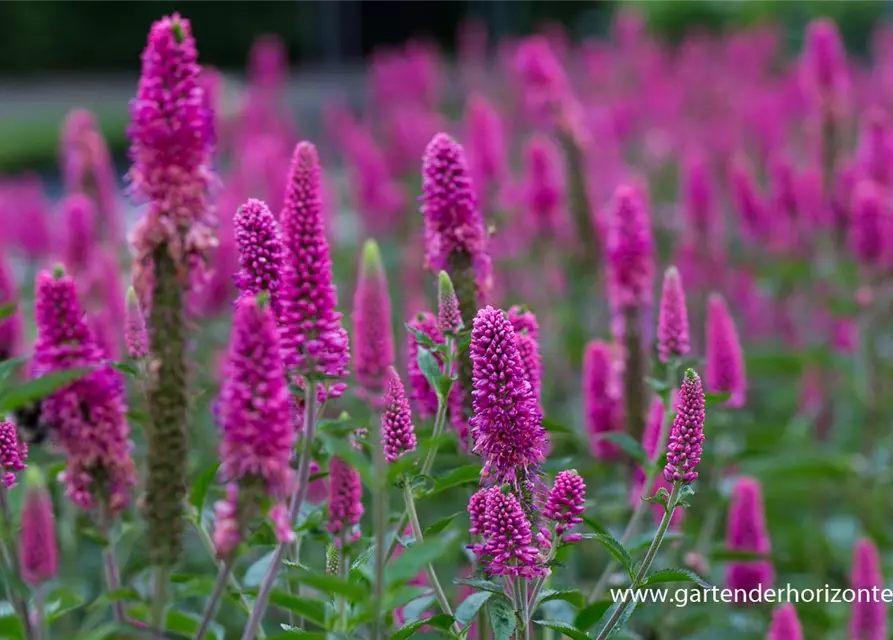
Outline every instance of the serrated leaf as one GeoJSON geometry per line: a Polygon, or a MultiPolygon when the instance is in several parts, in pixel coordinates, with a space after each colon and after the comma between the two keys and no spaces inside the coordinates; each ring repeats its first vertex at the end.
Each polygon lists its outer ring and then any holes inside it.
{"type": "Polygon", "coordinates": [[[394,560],[386,573],[387,582],[391,585],[396,585],[412,579],[419,574],[422,569],[442,556],[452,545],[446,543],[442,540],[432,539],[403,550],[399,557],[394,560]]]}
{"type": "Polygon", "coordinates": [[[80,367],[50,373],[41,377],[22,383],[4,391],[0,398],[0,414],[8,413],[50,395],[80,379],[93,370],[89,367],[80,367]]]}
{"type": "Polygon", "coordinates": [[[196,510],[200,517],[203,510],[209,487],[217,477],[219,467],[219,463],[215,463],[199,475],[194,482],[190,494],[189,502],[196,510]]]}
{"type": "Polygon", "coordinates": [[[579,629],[588,630],[592,628],[602,617],[607,610],[614,604],[609,600],[600,600],[589,605],[578,613],[574,620],[574,626],[579,629]]]}
{"type": "Polygon", "coordinates": [[[463,626],[467,626],[477,614],[480,609],[494,594],[492,591],[478,591],[468,595],[455,610],[455,619],[463,626]]]}
{"type": "Polygon", "coordinates": [[[352,561],[350,567],[350,572],[358,571],[370,561],[375,551],[375,545],[372,544],[352,561]]]}
{"type": "Polygon", "coordinates": [[[325,627],[326,621],[326,607],[321,601],[305,598],[274,590],[270,597],[270,603],[275,606],[288,610],[320,626],[325,627]]]}
{"type": "Polygon", "coordinates": [[[436,349],[438,345],[425,333],[407,323],[404,325],[408,332],[413,335],[417,343],[421,346],[430,350],[436,349]]]}
{"type": "Polygon", "coordinates": [[[585,515],[581,515],[582,521],[596,532],[605,535],[610,535],[609,530],[603,525],[597,521],[595,519],[585,515]]]}
{"type": "Polygon", "coordinates": [[[426,626],[430,626],[442,629],[448,629],[454,619],[450,616],[444,613],[412,622],[405,625],[389,636],[389,640],[404,640],[411,637],[420,629],[426,626]]]}
{"type": "Polygon", "coordinates": [[[17,306],[16,302],[13,301],[0,305],[0,321],[5,320],[10,317],[15,313],[17,306]]]}
{"type": "Polygon", "coordinates": [[[534,620],[535,623],[541,626],[561,632],[565,636],[569,637],[573,640],[591,640],[591,637],[586,633],[569,624],[554,620],[534,620]]]}
{"type": "Polygon", "coordinates": [[[450,472],[442,478],[436,479],[433,487],[424,497],[429,497],[453,487],[473,483],[478,483],[480,480],[481,465],[465,465],[450,472]]]}
{"type": "Polygon", "coordinates": [[[602,544],[620,564],[624,567],[631,579],[634,577],[633,568],[633,561],[627,549],[617,540],[611,536],[606,534],[584,534],[584,538],[589,539],[593,539],[602,544]]]}
{"type": "Polygon", "coordinates": [[[461,511],[440,519],[428,527],[423,533],[423,538],[427,539],[428,538],[439,534],[446,529],[455,518],[467,512],[461,511]]]}
{"type": "Polygon", "coordinates": [[[504,596],[497,598],[490,598],[486,604],[486,608],[492,631],[494,640],[511,640],[516,628],[516,616],[511,604],[504,596]]]}
{"type": "Polygon", "coordinates": [[[638,588],[644,588],[659,584],[663,584],[673,582],[687,582],[696,584],[705,589],[712,589],[713,586],[693,571],[683,568],[666,568],[654,572],[647,576],[644,582],[638,588]]]}
{"type": "Polygon", "coordinates": [[[584,607],[586,602],[586,597],[580,591],[571,589],[565,590],[561,590],[545,589],[540,595],[537,606],[550,601],[559,600],[567,602],[578,609],[584,607]]]}
{"type": "Polygon", "coordinates": [[[606,440],[616,445],[629,455],[637,464],[643,468],[648,468],[651,464],[650,459],[641,443],[625,432],[612,431],[600,434],[600,439],[606,440]]]}
{"type": "Polygon", "coordinates": [[[622,612],[611,632],[604,639],[613,637],[622,631],[635,609],[638,603],[631,601],[625,602],[621,601],[614,604],[606,610],[600,621],[599,628],[603,629],[614,614],[618,607],[624,607],[622,612]]]}
{"type": "Polygon", "coordinates": [[[420,370],[432,388],[440,394],[438,383],[442,373],[440,365],[434,355],[428,350],[424,348],[418,348],[417,361],[420,370]]]}
{"type": "Polygon", "coordinates": [[[455,579],[453,584],[469,586],[473,588],[498,594],[504,594],[505,590],[503,586],[495,582],[478,579],[455,579]]]}

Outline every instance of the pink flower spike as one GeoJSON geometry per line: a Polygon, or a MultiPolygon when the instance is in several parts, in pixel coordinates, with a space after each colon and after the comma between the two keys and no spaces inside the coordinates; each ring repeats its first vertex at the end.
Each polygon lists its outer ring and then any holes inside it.
{"type": "Polygon", "coordinates": [[[463,325],[460,313],[459,301],[457,297],[451,280],[449,276],[445,271],[440,271],[438,278],[438,326],[441,332],[447,335],[456,335],[462,329],[463,325]]]}
{"type": "Polygon", "coordinates": [[[786,603],[775,608],[773,612],[771,625],[767,636],[767,640],[803,640],[803,636],[801,627],[794,604],[786,603]]]}
{"type": "Polygon", "coordinates": [[[56,577],[59,571],[58,554],[58,546],[52,500],[39,473],[35,470],[29,473],[28,482],[21,519],[21,528],[19,542],[19,562],[22,579],[31,586],[36,586],[56,577]]]}
{"type": "Polygon", "coordinates": [[[145,317],[141,309],[134,288],[130,287],[127,292],[126,303],[125,336],[125,342],[127,346],[128,352],[132,358],[138,360],[144,358],[148,353],[148,341],[145,317]]]}
{"type": "Polygon", "coordinates": [[[388,463],[393,463],[404,454],[415,450],[417,443],[409,405],[403,385],[396,370],[392,366],[387,368],[385,383],[384,404],[381,420],[381,435],[386,459],[388,463]]]}
{"type": "Polygon", "coordinates": [[[391,314],[391,303],[387,280],[378,244],[371,239],[364,244],[353,308],[353,342],[358,396],[371,403],[373,407],[381,407],[383,401],[382,397],[388,368],[393,365],[395,358],[391,314]]]}
{"type": "Polygon", "coordinates": [[[25,441],[20,441],[15,424],[8,420],[1,420],[0,425],[0,468],[2,472],[1,480],[7,489],[15,488],[17,482],[16,473],[24,470],[28,467],[25,463],[28,451],[25,441]]]}
{"type": "Polygon", "coordinates": [[[548,570],[540,564],[539,552],[533,544],[533,538],[529,521],[516,497],[511,492],[504,492],[495,487],[488,492],[484,521],[486,542],[483,552],[487,559],[487,571],[493,575],[501,575],[531,579],[545,575],[548,570]]]}
{"type": "Polygon", "coordinates": [[[82,273],[90,263],[96,244],[95,232],[96,222],[96,212],[94,203],[90,198],[81,193],[76,193],[65,198],[60,205],[65,232],[62,258],[69,271],[78,274],[82,273]]]}
{"type": "Polygon", "coordinates": [[[872,599],[872,589],[883,589],[885,585],[877,547],[871,539],[863,538],[856,543],[853,552],[853,561],[851,579],[851,587],[857,591],[858,597],[852,606],[850,625],[850,639],[855,640],[887,640],[887,608],[885,602],[879,599],[872,599]]]}
{"type": "Polygon", "coordinates": [[[708,300],[706,327],[706,388],[709,393],[731,393],[726,406],[733,408],[743,407],[745,400],[746,382],[743,352],[736,328],[725,301],[721,294],[713,293],[708,300]]]}
{"type": "Polygon", "coordinates": [[[359,523],[364,511],[362,500],[362,485],[359,473],[336,456],[331,458],[329,467],[330,475],[330,488],[328,525],[327,526],[329,532],[336,535],[344,535],[350,538],[351,529],[359,523]]]}
{"type": "Polygon", "coordinates": [[[603,434],[619,430],[622,426],[622,395],[619,365],[615,347],[603,341],[592,341],[585,347],[582,372],[584,416],[591,453],[597,459],[612,459],[621,452],[615,444],[602,438],[603,434]]]}
{"type": "Polygon", "coordinates": [[[664,277],[658,324],[658,351],[661,361],[667,363],[671,358],[688,355],[689,351],[689,329],[685,295],[680,275],[676,267],[671,267],[666,270],[664,277]]]}
{"type": "Polygon", "coordinates": [[[615,193],[612,208],[607,244],[607,249],[609,264],[609,291],[613,307],[617,312],[632,307],[646,307],[651,305],[654,270],[654,245],[650,218],[640,190],[630,186],[620,186],[615,193]]]}
{"type": "Polygon", "coordinates": [[[664,470],[664,477],[667,482],[689,484],[699,477],[696,468],[701,458],[704,435],[705,411],[705,398],[700,376],[692,369],[688,369],[685,373],[676,407],[677,412],[669,433],[667,464],[664,470]]]}
{"type": "Polygon", "coordinates": [[[585,512],[585,496],[586,486],[581,476],[574,470],[567,470],[559,473],[556,477],[552,488],[549,492],[543,512],[544,517],[556,523],[555,530],[556,536],[560,537],[575,526],[584,522],[580,516],[585,512]]]}
{"type": "Polygon", "coordinates": [[[239,207],[234,219],[235,238],[239,253],[240,270],[236,275],[236,283],[241,292],[242,297],[259,294],[265,291],[269,296],[270,304],[276,319],[280,314],[279,299],[280,295],[282,262],[282,247],[277,223],[272,213],[264,202],[252,198],[239,207]]]}
{"type": "MultiPolygon", "coordinates": [[[[770,554],[770,541],[767,528],[761,486],[754,478],[743,477],[738,479],[733,489],[729,510],[726,538],[726,547],[728,551],[766,555],[770,554]]],[[[771,588],[774,581],[774,569],[771,561],[764,559],[749,561],[730,561],[726,568],[726,587],[735,590],[742,589],[746,590],[771,588]]]]}

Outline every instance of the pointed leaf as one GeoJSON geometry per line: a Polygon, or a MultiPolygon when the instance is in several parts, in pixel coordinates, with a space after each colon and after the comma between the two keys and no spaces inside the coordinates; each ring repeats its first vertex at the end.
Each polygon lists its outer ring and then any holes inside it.
{"type": "Polygon", "coordinates": [[[567,426],[550,419],[544,418],[541,423],[544,428],[549,432],[554,433],[576,434],[574,430],[567,426]]]}
{"type": "Polygon", "coordinates": [[[490,598],[486,604],[487,611],[490,622],[494,640],[511,640],[514,634],[516,627],[516,618],[515,613],[511,604],[504,596],[497,598],[490,598]]]}
{"type": "Polygon", "coordinates": [[[275,551],[271,550],[259,558],[249,567],[244,576],[242,581],[243,587],[258,587],[271,564],[275,551]]]}
{"type": "Polygon", "coordinates": [[[634,577],[633,570],[633,561],[627,549],[617,540],[610,535],[602,534],[584,534],[583,537],[587,539],[594,539],[605,547],[618,562],[622,565],[629,575],[631,579],[634,577]]]}
{"type": "Polygon", "coordinates": [[[423,568],[443,555],[452,545],[441,539],[432,539],[419,544],[415,544],[405,550],[394,560],[386,573],[388,583],[393,585],[408,581],[416,577],[423,568]]]}
{"type": "Polygon", "coordinates": [[[478,591],[468,595],[459,606],[455,609],[455,619],[463,626],[468,625],[477,614],[480,609],[494,594],[488,591],[478,591]]]}
{"type": "Polygon", "coordinates": [[[453,584],[469,586],[473,588],[498,594],[504,594],[505,590],[503,586],[495,582],[477,579],[456,579],[453,584]]]}
{"type": "Polygon", "coordinates": [[[534,622],[541,626],[561,632],[565,636],[574,640],[591,640],[591,637],[586,633],[569,624],[554,620],[535,620],[534,622]]]}
{"type": "Polygon", "coordinates": [[[427,539],[429,537],[437,535],[444,531],[456,517],[467,512],[461,511],[440,519],[428,527],[423,533],[423,538],[427,539]]]}
{"type": "Polygon", "coordinates": [[[368,590],[363,586],[357,583],[353,583],[335,575],[310,573],[305,571],[291,574],[302,584],[316,589],[324,593],[328,593],[336,595],[343,595],[353,602],[362,601],[368,594],[368,590]]]}
{"type": "Polygon", "coordinates": [[[569,603],[577,609],[584,607],[586,602],[586,598],[580,591],[571,589],[565,590],[559,590],[545,589],[540,595],[537,606],[550,601],[557,600],[561,600],[569,603]]]}
{"type": "Polygon", "coordinates": [[[453,618],[446,614],[440,614],[409,623],[400,628],[393,634],[389,636],[389,640],[404,640],[411,637],[420,629],[426,626],[430,626],[441,629],[448,629],[453,622],[453,618]]]}
{"type": "Polygon", "coordinates": [[[666,568],[654,572],[647,576],[645,580],[638,588],[644,588],[659,584],[675,582],[688,582],[696,584],[705,589],[712,589],[713,586],[694,572],[684,568],[666,568]]]}
{"type": "Polygon", "coordinates": [[[429,350],[434,349],[438,346],[427,334],[407,323],[404,325],[408,332],[413,335],[419,345],[429,350]]]}
{"type": "Polygon", "coordinates": [[[0,414],[7,413],[48,396],[80,379],[91,371],[91,367],[80,367],[50,373],[46,375],[23,383],[5,391],[0,397],[0,414]]]}
{"type": "Polygon", "coordinates": [[[141,377],[140,371],[133,364],[126,362],[109,362],[110,366],[115,369],[133,378],[138,379],[141,377]]]}
{"type": "Polygon", "coordinates": [[[574,626],[579,629],[588,630],[592,628],[602,617],[607,610],[614,604],[609,600],[600,600],[589,605],[584,609],[578,613],[574,620],[574,626]]]}
{"type": "Polygon", "coordinates": [[[273,591],[270,598],[271,604],[293,612],[298,615],[322,627],[325,627],[326,621],[326,606],[320,601],[293,595],[280,591],[273,591]]]}
{"type": "Polygon", "coordinates": [[[21,622],[18,616],[11,613],[7,615],[0,616],[0,638],[12,640],[20,640],[24,637],[21,622]]]}
{"type": "Polygon", "coordinates": [[[29,357],[19,357],[3,360],[5,361],[0,362],[0,383],[5,383],[5,382],[15,370],[18,367],[27,361],[29,357]]]}
{"type": "Polygon", "coordinates": [[[705,405],[709,407],[710,406],[722,405],[729,400],[731,396],[731,392],[723,392],[721,393],[705,393],[705,405]]]}
{"type": "Polygon", "coordinates": [[[606,440],[616,445],[633,458],[638,465],[644,468],[648,468],[651,464],[650,459],[642,445],[630,435],[626,433],[617,431],[612,431],[600,435],[600,439],[606,440]]]}
{"type": "Polygon", "coordinates": [[[466,484],[477,483],[480,481],[481,465],[465,465],[452,471],[442,478],[436,480],[433,488],[424,497],[429,497],[450,488],[466,484]]]}
{"type": "Polygon", "coordinates": [[[432,388],[440,395],[439,380],[442,374],[441,367],[434,355],[429,350],[422,348],[418,349],[417,361],[419,368],[432,388]]]}
{"type": "Polygon", "coordinates": [[[194,482],[191,490],[189,499],[190,503],[196,510],[200,517],[204,507],[208,490],[210,486],[216,478],[219,470],[219,463],[215,463],[199,475],[194,482]]]}

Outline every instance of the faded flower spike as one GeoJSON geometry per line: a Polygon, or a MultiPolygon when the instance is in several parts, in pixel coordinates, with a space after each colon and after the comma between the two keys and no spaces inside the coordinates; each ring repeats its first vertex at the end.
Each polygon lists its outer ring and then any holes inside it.
{"type": "Polygon", "coordinates": [[[665,363],[674,357],[684,356],[689,353],[689,327],[685,296],[680,275],[676,267],[671,267],[666,270],[664,277],[657,332],[658,336],[658,351],[661,361],[665,363]]]}
{"type": "Polygon", "coordinates": [[[405,453],[415,450],[417,442],[412,421],[410,409],[403,385],[396,370],[392,366],[387,369],[385,384],[384,407],[381,419],[381,426],[382,442],[387,462],[392,463],[405,453]]]}
{"type": "Polygon", "coordinates": [[[664,470],[664,477],[668,482],[690,484],[698,477],[697,466],[700,461],[704,436],[705,408],[705,398],[700,376],[692,369],[687,369],[680,390],[677,406],[677,413],[670,431],[667,456],[667,464],[664,470]]]}

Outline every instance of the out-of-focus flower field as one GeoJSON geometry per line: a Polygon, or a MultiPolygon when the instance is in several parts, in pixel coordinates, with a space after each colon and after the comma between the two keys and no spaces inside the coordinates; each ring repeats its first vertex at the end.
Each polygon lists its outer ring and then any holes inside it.
{"type": "Polygon", "coordinates": [[[260,35],[248,53],[245,91],[223,106],[223,75],[201,56],[201,26],[174,15],[151,26],[130,108],[128,167],[116,167],[94,115],[75,106],[59,128],[60,199],[37,174],[0,176],[0,411],[1,638],[487,638],[717,640],[886,640],[892,574],[893,312],[893,29],[879,23],[865,57],[848,56],[833,20],[812,20],[800,51],[791,51],[771,24],[711,35],[692,32],[672,46],[653,36],[638,13],[619,12],[607,37],[574,42],[560,27],[494,42],[477,22],[462,26],[454,60],[423,38],[379,50],[367,61],[362,109],[333,99],[313,133],[286,106],[289,70],[283,43],[260,35]],[[619,602],[612,589],[685,592],[688,604],[619,602]],[[789,606],[765,590],[788,587],[824,592],[789,606]],[[732,601],[698,602],[695,590],[733,589],[732,601]],[[828,601],[835,589],[851,589],[866,602],[828,601]]]}

